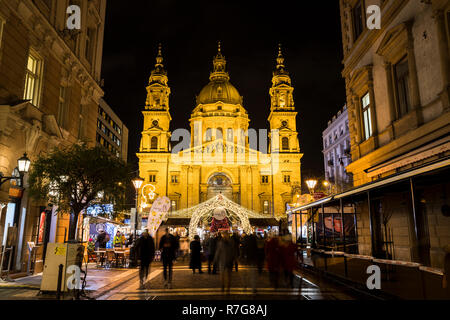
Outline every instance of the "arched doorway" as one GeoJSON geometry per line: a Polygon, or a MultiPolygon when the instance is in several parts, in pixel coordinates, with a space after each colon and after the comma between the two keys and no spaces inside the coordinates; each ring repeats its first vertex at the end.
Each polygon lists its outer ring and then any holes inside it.
{"type": "Polygon", "coordinates": [[[222,173],[215,173],[210,177],[208,181],[207,194],[207,200],[213,198],[219,194],[221,194],[230,199],[232,199],[233,193],[232,186],[232,182],[231,180],[226,174],[222,173]]]}

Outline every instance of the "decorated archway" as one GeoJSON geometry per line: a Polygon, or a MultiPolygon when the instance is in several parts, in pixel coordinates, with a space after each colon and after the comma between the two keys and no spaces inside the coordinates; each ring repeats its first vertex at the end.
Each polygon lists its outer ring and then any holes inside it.
{"type": "Polygon", "coordinates": [[[260,214],[243,207],[232,201],[222,194],[218,194],[217,196],[195,206],[175,212],[170,213],[170,218],[183,218],[190,217],[189,230],[189,236],[192,240],[197,233],[197,229],[202,221],[209,221],[213,216],[215,208],[223,208],[226,210],[227,218],[233,223],[238,223],[245,233],[251,233],[252,230],[249,218],[264,219],[271,218],[266,215],[260,214]]]}

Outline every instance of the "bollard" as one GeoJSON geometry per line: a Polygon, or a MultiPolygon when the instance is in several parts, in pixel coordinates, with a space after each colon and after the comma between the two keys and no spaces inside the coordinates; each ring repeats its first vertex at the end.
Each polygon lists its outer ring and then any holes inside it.
{"type": "Polygon", "coordinates": [[[62,279],[63,273],[63,264],[60,264],[59,267],[58,274],[57,291],[56,296],[57,300],[60,300],[61,290],[62,279]]]}

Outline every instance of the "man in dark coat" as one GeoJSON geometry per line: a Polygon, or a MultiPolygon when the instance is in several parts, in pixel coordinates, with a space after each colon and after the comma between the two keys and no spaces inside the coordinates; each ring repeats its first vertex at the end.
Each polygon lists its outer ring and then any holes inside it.
{"type": "Polygon", "coordinates": [[[256,293],[257,269],[256,269],[258,262],[258,251],[257,238],[255,234],[251,234],[244,237],[242,251],[242,256],[244,263],[250,267],[249,274],[246,278],[246,282],[245,286],[253,288],[253,293],[256,293]]]}
{"type": "Polygon", "coordinates": [[[136,242],[136,251],[137,257],[140,261],[140,270],[139,274],[140,278],[140,289],[144,289],[145,283],[147,280],[148,274],[150,269],[150,265],[154,258],[155,254],[155,246],[153,238],[149,234],[146,229],[142,234],[140,238],[136,242]]]}
{"type": "Polygon", "coordinates": [[[162,237],[159,244],[159,249],[161,252],[161,258],[163,262],[163,272],[165,283],[165,287],[171,289],[172,285],[173,262],[176,258],[176,254],[179,248],[179,243],[176,238],[176,237],[169,233],[169,229],[166,227],[166,233],[162,237]]]}
{"type": "Polygon", "coordinates": [[[211,272],[211,265],[213,265],[212,272],[212,274],[217,274],[217,265],[214,261],[215,256],[216,252],[217,244],[220,238],[220,232],[218,235],[212,236],[211,237],[208,244],[208,271],[209,275],[211,272]]]}
{"type": "MultiPolygon", "coordinates": [[[[238,262],[240,255],[240,250],[241,240],[239,236],[236,231],[235,231],[231,237],[232,243],[233,241],[234,260],[234,266],[237,273],[238,271],[238,262]]],[[[244,236],[245,238],[245,233],[244,236]]]]}
{"type": "Polygon", "coordinates": [[[202,245],[201,247],[200,237],[197,235],[195,235],[193,240],[190,244],[191,257],[190,262],[190,267],[193,271],[194,275],[195,274],[195,270],[198,269],[200,274],[204,273],[203,272],[201,268],[201,253],[202,245]]]}

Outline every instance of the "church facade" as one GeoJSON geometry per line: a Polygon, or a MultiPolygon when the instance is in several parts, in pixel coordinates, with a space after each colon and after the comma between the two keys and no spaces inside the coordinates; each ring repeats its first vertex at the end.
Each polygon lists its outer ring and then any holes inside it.
{"type": "MultiPolygon", "coordinates": [[[[172,211],[188,208],[203,202],[219,194],[252,211],[277,217],[285,215],[286,207],[301,190],[301,171],[300,167],[302,155],[299,145],[292,85],[280,48],[270,90],[271,104],[268,112],[269,130],[259,130],[249,129],[250,117],[243,105],[243,99],[238,90],[231,84],[229,75],[226,69],[226,60],[219,45],[218,52],[213,61],[213,70],[210,75],[208,84],[200,91],[190,118],[190,132],[180,129],[170,132],[171,117],[169,99],[171,91],[160,48],[157,55],[155,67],[151,74],[147,90],[148,94],[143,112],[144,124],[138,156],[140,176],[145,179],[142,195],[153,189],[157,196],[167,196],[171,199],[172,211]]],[[[140,205],[145,207],[143,201],[147,198],[140,196],[140,205]]]]}

